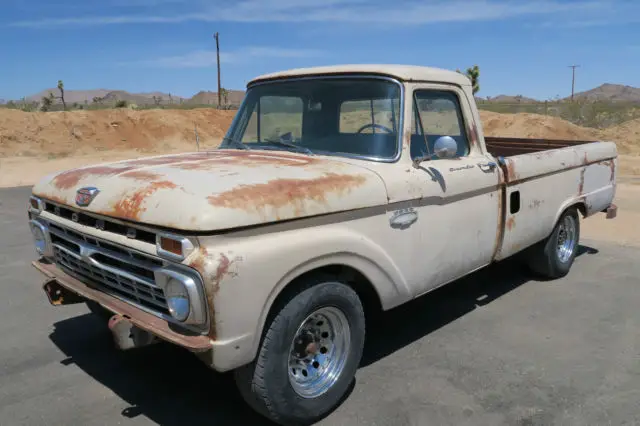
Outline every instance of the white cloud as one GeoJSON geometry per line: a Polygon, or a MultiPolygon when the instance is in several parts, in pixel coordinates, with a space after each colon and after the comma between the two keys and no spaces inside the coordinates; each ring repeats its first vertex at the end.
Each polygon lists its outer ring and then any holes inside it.
{"type": "MultiPolygon", "coordinates": [[[[180,14],[161,13],[134,15],[68,17],[14,22],[9,25],[20,27],[40,28],[66,26],[87,26],[125,24],[176,23],[193,21],[214,22],[226,21],[233,22],[329,22],[375,23],[413,25],[442,22],[465,21],[497,20],[529,15],[549,15],[567,11],[588,10],[611,7],[611,3],[604,0],[585,0],[573,2],[566,2],[558,0],[548,0],[527,2],[500,0],[439,0],[428,2],[424,0],[416,0],[391,2],[371,0],[329,0],[321,1],[299,0],[245,0],[232,3],[213,5],[202,2],[182,3],[193,8],[186,13],[180,14]]],[[[136,0],[142,3],[154,4],[163,3],[163,0],[136,0]]],[[[150,7],[149,11],[156,11],[162,7],[150,7]]]]}
{"type": "MultiPolygon", "coordinates": [[[[247,62],[253,59],[260,58],[297,58],[314,57],[322,55],[321,51],[306,49],[293,49],[273,47],[252,46],[240,50],[229,52],[223,52],[219,55],[222,64],[247,62]]],[[[169,56],[125,64],[128,65],[137,65],[166,68],[207,68],[216,65],[216,54],[214,51],[198,50],[181,55],[169,56]]]]}

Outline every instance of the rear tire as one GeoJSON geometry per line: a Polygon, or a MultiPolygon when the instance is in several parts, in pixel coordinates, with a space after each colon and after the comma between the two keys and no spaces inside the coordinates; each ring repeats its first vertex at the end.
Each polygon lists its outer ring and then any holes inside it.
{"type": "Polygon", "coordinates": [[[531,247],[527,255],[529,268],[535,273],[546,278],[555,279],[566,276],[569,272],[572,266],[578,250],[580,237],[580,225],[578,211],[573,207],[568,209],[562,214],[552,232],[548,237],[531,247]]]}
{"type": "Polygon", "coordinates": [[[351,385],[362,356],[365,334],[365,317],[360,299],[352,288],[330,277],[318,276],[311,280],[300,290],[274,308],[278,310],[271,322],[265,325],[266,329],[257,357],[253,362],[234,371],[237,386],[246,402],[260,414],[281,425],[305,425],[314,423],[332,412],[340,403],[351,385]]]}

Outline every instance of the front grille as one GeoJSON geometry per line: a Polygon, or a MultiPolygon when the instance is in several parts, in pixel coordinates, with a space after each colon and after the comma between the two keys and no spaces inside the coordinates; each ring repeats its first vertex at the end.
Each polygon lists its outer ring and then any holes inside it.
{"type": "Polygon", "coordinates": [[[52,214],[68,220],[70,220],[86,226],[94,227],[101,230],[123,236],[151,244],[156,244],[156,234],[142,229],[123,225],[105,218],[99,219],[91,215],[78,211],[69,208],[60,204],[54,203],[44,200],[44,210],[52,214]]]}
{"type": "Polygon", "coordinates": [[[169,312],[163,290],[155,284],[154,271],[162,266],[162,261],[150,257],[96,238],[84,235],[57,223],[48,222],[55,262],[62,270],[80,280],[88,285],[132,303],[158,313],[169,315],[169,312]]]}

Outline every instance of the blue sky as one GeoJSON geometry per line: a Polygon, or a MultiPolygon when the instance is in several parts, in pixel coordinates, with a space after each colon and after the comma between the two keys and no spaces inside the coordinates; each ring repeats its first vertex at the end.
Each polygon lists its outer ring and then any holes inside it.
{"type": "Polygon", "coordinates": [[[581,64],[576,73],[576,91],[589,89],[606,82],[640,86],[640,1],[602,0],[451,0],[447,1],[417,0],[315,0],[226,0],[0,0],[0,57],[3,61],[0,99],[16,99],[56,85],[57,79],[64,79],[66,89],[119,89],[135,92],[162,91],[188,97],[200,90],[216,90],[215,45],[212,35],[216,30],[220,33],[222,72],[222,86],[231,89],[243,89],[249,79],[260,74],[283,69],[339,63],[403,63],[455,69],[479,64],[481,72],[481,90],[477,95],[520,94],[542,99],[569,95],[571,87],[571,64],[581,64]]]}

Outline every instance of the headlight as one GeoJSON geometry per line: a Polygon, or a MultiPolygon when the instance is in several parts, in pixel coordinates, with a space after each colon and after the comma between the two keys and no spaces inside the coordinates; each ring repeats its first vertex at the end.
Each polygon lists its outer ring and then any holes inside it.
{"type": "Polygon", "coordinates": [[[188,318],[190,311],[190,302],[188,292],[184,284],[176,279],[170,278],[165,289],[165,296],[169,310],[172,316],[179,321],[183,322],[188,318]]]}
{"type": "Polygon", "coordinates": [[[34,240],[35,247],[37,252],[40,256],[48,257],[52,257],[53,255],[50,241],[48,231],[45,225],[35,220],[30,220],[30,227],[34,240]]]}
{"type": "Polygon", "coordinates": [[[159,269],[155,271],[155,282],[163,291],[170,314],[174,319],[185,324],[196,325],[205,325],[207,318],[204,291],[199,275],[185,271],[178,267],[170,266],[170,267],[159,269]]]}

